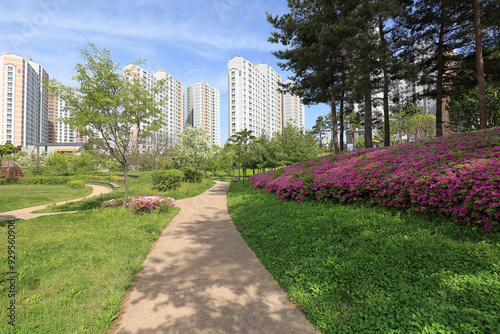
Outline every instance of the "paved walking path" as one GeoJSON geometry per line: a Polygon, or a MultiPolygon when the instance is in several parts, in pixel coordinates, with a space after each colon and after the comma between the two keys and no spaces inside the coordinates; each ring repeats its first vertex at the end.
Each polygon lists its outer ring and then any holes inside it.
{"type": "Polygon", "coordinates": [[[255,333],[275,334],[294,333],[299,334],[318,333],[296,306],[292,304],[278,284],[266,270],[249,248],[235,227],[228,213],[226,203],[226,194],[229,186],[228,182],[216,182],[215,186],[199,196],[176,201],[176,205],[182,210],[167,226],[143,264],[144,268],[137,276],[131,291],[124,303],[125,312],[119,320],[120,325],[110,332],[122,334],[141,333],[204,334],[255,333]]]}
{"type": "Polygon", "coordinates": [[[35,218],[41,216],[57,214],[66,213],[72,213],[77,211],[62,212],[50,213],[31,213],[31,212],[43,209],[50,205],[54,204],[59,205],[64,204],[68,202],[73,202],[82,200],[91,197],[106,193],[113,191],[105,186],[97,185],[88,185],[93,188],[93,192],[89,195],[85,197],[71,200],[62,201],[55,203],[39,205],[37,206],[4,212],[0,212],[0,221],[4,221],[14,219],[28,219],[35,218]]]}

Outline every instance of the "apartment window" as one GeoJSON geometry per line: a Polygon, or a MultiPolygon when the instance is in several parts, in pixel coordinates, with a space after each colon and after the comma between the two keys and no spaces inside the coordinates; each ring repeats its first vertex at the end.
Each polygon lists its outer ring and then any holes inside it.
{"type": "Polygon", "coordinates": [[[232,127],[235,127],[237,125],[234,123],[232,123],[232,127]]]}
{"type": "Polygon", "coordinates": [[[12,87],[14,85],[12,83],[8,83],[8,87],[12,87]]]}

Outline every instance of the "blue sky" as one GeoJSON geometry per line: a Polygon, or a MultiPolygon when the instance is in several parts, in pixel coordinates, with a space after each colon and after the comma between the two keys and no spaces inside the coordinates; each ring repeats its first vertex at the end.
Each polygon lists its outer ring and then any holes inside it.
{"type": "MultiPolygon", "coordinates": [[[[265,1],[261,0],[246,1],[242,0],[175,0],[133,0],[84,1],[70,0],[25,0],[20,1],[1,1],[0,6],[0,51],[16,53],[23,56],[29,56],[44,67],[49,75],[69,85],[76,85],[71,80],[75,63],[81,61],[79,48],[83,47],[87,39],[95,43],[99,49],[108,48],[113,54],[112,58],[122,67],[140,58],[147,59],[146,68],[151,71],[162,68],[187,87],[200,80],[221,90],[221,141],[227,140],[227,62],[236,54],[254,63],[261,61],[273,67],[282,77],[283,82],[290,74],[279,69],[278,60],[271,53],[281,47],[267,41],[273,27],[266,21],[266,10],[276,16],[287,12],[286,0],[265,1]]],[[[328,113],[329,105],[306,106],[306,127],[310,129],[318,116],[328,113]]]]}

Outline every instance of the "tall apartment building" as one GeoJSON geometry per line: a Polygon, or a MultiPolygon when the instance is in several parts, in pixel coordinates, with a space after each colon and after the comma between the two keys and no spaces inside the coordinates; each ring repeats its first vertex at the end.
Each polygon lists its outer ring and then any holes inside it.
{"type": "Polygon", "coordinates": [[[48,79],[48,75],[41,65],[33,61],[28,57],[23,57],[13,53],[8,53],[2,52],[0,58],[0,146],[8,142],[16,146],[20,146],[25,147],[35,145],[41,142],[46,142],[49,138],[49,113],[47,88],[44,88],[43,83],[44,79],[48,79]]]}
{"type": "Polygon", "coordinates": [[[211,87],[207,84],[202,82],[197,82],[191,87],[186,87],[184,97],[184,127],[188,124],[195,127],[203,127],[210,137],[210,143],[213,145],[220,145],[220,93],[218,89],[211,87]]]}
{"type": "Polygon", "coordinates": [[[65,102],[59,99],[55,99],[55,121],[54,123],[55,143],[85,143],[86,139],[84,136],[80,136],[78,131],[70,127],[70,125],[64,122],[63,119],[68,119],[72,117],[72,113],[65,108],[65,102]]]}
{"type": "MultiPolygon", "coordinates": [[[[298,95],[285,92],[283,94],[283,116],[284,126],[290,123],[293,127],[305,129],[305,107],[301,99],[298,95]]],[[[292,85],[296,83],[289,79],[288,79],[283,82],[283,85],[292,85]]]]}
{"type": "Polygon", "coordinates": [[[130,64],[124,67],[124,74],[131,73],[129,74],[137,75],[141,78],[145,87],[151,87],[156,82],[160,80],[165,80],[165,87],[163,91],[159,92],[157,98],[166,101],[161,107],[165,123],[162,127],[159,132],[167,136],[172,143],[173,144],[177,143],[179,134],[183,131],[183,116],[184,110],[183,105],[182,84],[162,69],[156,70],[152,74],[143,68],[133,64],[130,64]]]}
{"type": "Polygon", "coordinates": [[[253,64],[239,56],[235,56],[228,63],[228,136],[231,136],[244,129],[252,130],[255,136],[265,133],[271,136],[275,133],[281,133],[283,124],[282,109],[282,99],[280,91],[281,79],[278,73],[268,65],[261,63],[253,64]]]}

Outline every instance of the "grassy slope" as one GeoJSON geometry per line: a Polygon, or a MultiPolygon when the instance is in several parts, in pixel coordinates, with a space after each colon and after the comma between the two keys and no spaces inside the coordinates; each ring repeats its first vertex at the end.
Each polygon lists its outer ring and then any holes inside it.
{"type": "Polygon", "coordinates": [[[87,196],[92,192],[92,187],[86,187],[83,189],[76,189],[70,188],[66,185],[2,185],[0,188],[0,212],[10,211],[22,208],[28,207],[60,201],[74,199],[87,196]]]}
{"type": "Polygon", "coordinates": [[[487,233],[477,230],[465,229],[445,220],[413,212],[404,212],[376,206],[303,203],[277,200],[276,195],[232,184],[228,196],[228,206],[230,214],[240,232],[262,262],[284,289],[292,300],[299,305],[314,325],[324,333],[366,333],[370,332],[393,333],[487,333],[500,332],[500,264],[500,236],[496,233],[487,233]]]}

